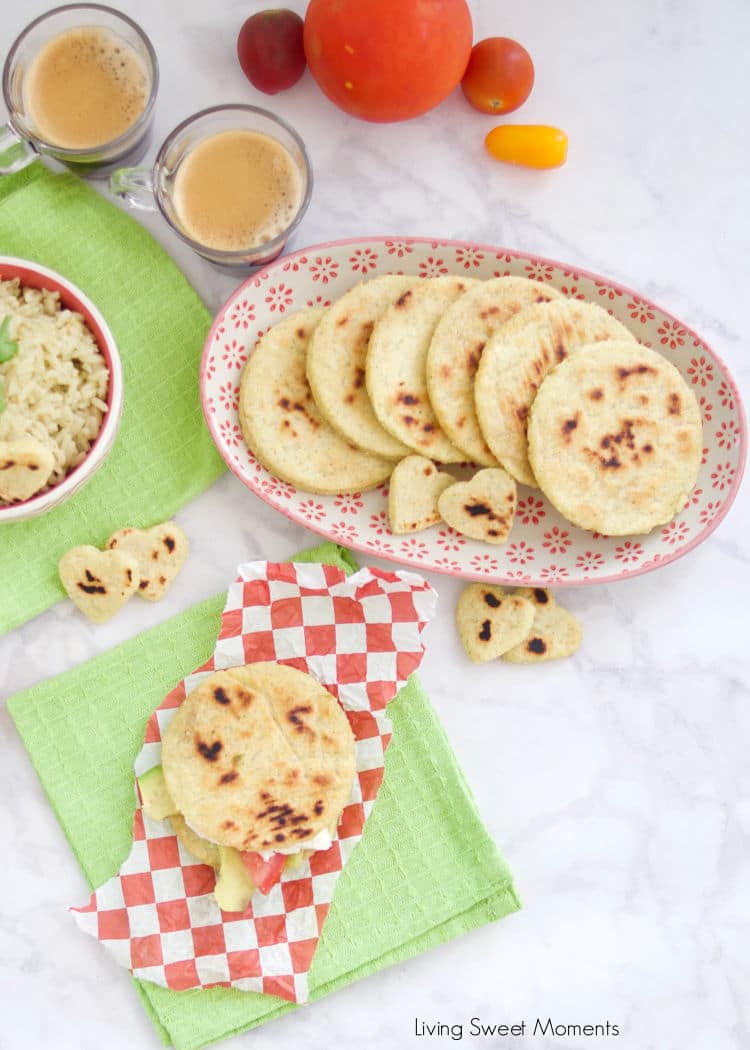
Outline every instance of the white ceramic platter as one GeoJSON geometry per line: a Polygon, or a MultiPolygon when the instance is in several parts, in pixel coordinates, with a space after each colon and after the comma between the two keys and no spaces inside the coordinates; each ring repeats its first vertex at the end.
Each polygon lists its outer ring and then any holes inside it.
{"type": "Polygon", "coordinates": [[[522,585],[572,585],[625,578],[660,567],[691,551],[710,535],[727,512],[738,490],[746,455],[746,425],[738,391],[724,364],[693,330],[640,295],[605,278],[552,261],[481,244],[391,237],[332,242],[288,254],[246,280],[221,308],[208,335],[201,364],[202,403],[209,430],[227,465],[250,490],[288,518],[337,543],[421,570],[430,570],[470,579],[522,585]],[[357,495],[323,496],[303,492],[273,476],[255,459],[243,440],[238,417],[239,385],[242,366],[259,338],[278,320],[306,306],[328,305],[360,280],[391,271],[428,277],[454,273],[480,278],[513,274],[551,285],[570,297],[597,302],[632,330],[640,342],[659,351],[676,365],[697,396],[704,424],[704,456],[698,480],[688,502],[673,521],[645,536],[610,538],[576,528],[560,516],[538,490],[519,486],[517,516],[508,543],[500,547],[469,540],[442,524],[406,537],[390,534],[387,517],[387,485],[357,495]]]}

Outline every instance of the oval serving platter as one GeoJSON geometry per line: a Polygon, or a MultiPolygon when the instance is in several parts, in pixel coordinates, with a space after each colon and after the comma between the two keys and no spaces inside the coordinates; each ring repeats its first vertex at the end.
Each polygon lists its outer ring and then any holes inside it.
{"type": "Polygon", "coordinates": [[[220,309],[208,334],[201,363],[202,406],[211,435],[227,465],[246,486],[274,509],[316,533],[350,548],[424,570],[515,585],[575,585],[626,578],[666,565],[695,548],[713,532],[729,509],[739,487],[746,456],[746,425],[738,390],[721,359],[690,328],[640,295],[610,280],[557,262],[482,244],[454,241],[388,237],[340,241],[310,247],[285,256],[245,281],[220,309]],[[240,371],[258,339],[279,320],[304,307],[329,305],[355,283],[389,271],[428,277],[454,273],[482,279],[511,274],[550,284],[569,297],[597,302],[632,330],[640,342],[659,351],[676,365],[698,398],[704,426],[704,454],[697,483],[686,504],[673,521],[645,535],[611,538],[579,529],[561,517],[538,490],[519,485],[517,515],[507,544],[497,547],[467,539],[442,523],[408,536],[393,536],[387,525],[387,484],[362,494],[334,496],[312,495],[274,477],[255,458],[243,440],[238,413],[240,371]]]}

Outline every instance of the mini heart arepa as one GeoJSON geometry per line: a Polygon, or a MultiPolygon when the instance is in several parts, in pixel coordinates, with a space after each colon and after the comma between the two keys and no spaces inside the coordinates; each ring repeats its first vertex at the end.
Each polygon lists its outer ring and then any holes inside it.
{"type": "Polygon", "coordinates": [[[582,626],[574,615],[559,605],[547,588],[518,588],[515,593],[529,601],[534,607],[533,623],[526,637],[519,643],[502,654],[502,660],[514,663],[536,663],[548,660],[563,658],[573,654],[578,648],[582,639],[582,626]]]}
{"type": "Polygon", "coordinates": [[[70,548],[60,560],[58,568],[61,581],[68,595],[77,607],[94,623],[104,623],[117,613],[135,591],[138,583],[138,560],[131,554],[117,550],[101,551],[89,544],[70,548]]]}
{"type": "Polygon", "coordinates": [[[438,510],[443,520],[458,532],[468,537],[494,544],[503,544],[510,534],[516,510],[516,482],[503,468],[487,468],[479,471],[468,482],[458,482],[445,490],[439,497],[438,510]]]}
{"type": "Polygon", "coordinates": [[[137,560],[137,580],[136,593],[146,600],[157,601],[163,597],[185,562],[189,551],[189,542],[184,532],[172,520],[146,529],[128,527],[118,530],[107,540],[106,549],[122,551],[137,560]]]}
{"type": "Polygon", "coordinates": [[[499,586],[477,583],[467,586],[460,596],[457,608],[457,625],[460,638],[468,657],[475,662],[486,662],[497,658],[526,639],[534,621],[535,607],[533,602],[517,593],[506,592],[499,586]]]}
{"type": "Polygon", "coordinates": [[[17,502],[26,500],[46,486],[54,468],[54,456],[51,450],[33,437],[23,437],[12,441],[0,441],[0,499],[9,502],[17,502]]]}
{"type": "Polygon", "coordinates": [[[440,472],[431,460],[415,454],[404,457],[396,466],[392,472],[389,485],[388,512],[391,531],[396,535],[426,529],[442,520],[438,508],[438,499],[445,489],[454,484],[455,480],[451,475],[440,472]]]}

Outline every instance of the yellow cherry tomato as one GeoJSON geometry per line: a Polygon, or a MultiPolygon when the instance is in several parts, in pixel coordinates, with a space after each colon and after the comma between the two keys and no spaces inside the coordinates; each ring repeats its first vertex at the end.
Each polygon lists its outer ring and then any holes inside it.
{"type": "Polygon", "coordinates": [[[509,163],[540,169],[559,167],[565,163],[567,155],[568,135],[559,128],[545,125],[521,125],[503,124],[492,129],[485,138],[485,145],[488,151],[495,159],[509,163]]]}

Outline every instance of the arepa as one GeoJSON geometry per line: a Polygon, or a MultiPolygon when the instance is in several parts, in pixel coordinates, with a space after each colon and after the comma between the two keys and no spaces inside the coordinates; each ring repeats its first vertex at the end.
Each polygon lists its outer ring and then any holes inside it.
{"type": "Polygon", "coordinates": [[[307,378],[317,407],[328,423],[348,441],[360,448],[388,459],[400,459],[409,453],[410,449],[386,430],[376,418],[365,387],[366,357],[371,334],[375,323],[387,308],[418,282],[418,277],[393,274],[386,274],[361,282],[344,294],[326,311],[314,331],[308,347],[306,364],[307,378]]]}
{"type": "Polygon", "coordinates": [[[502,653],[502,659],[509,663],[530,664],[565,658],[573,654],[581,644],[583,633],[580,621],[571,613],[558,604],[549,590],[545,588],[521,588],[515,590],[516,597],[527,601],[534,609],[533,621],[526,637],[516,645],[502,653]]]}
{"type": "Polygon", "coordinates": [[[311,844],[320,832],[334,830],[344,806],[350,801],[355,771],[355,745],[348,719],[336,699],[314,677],[294,668],[266,661],[212,673],[186,697],[163,733],[162,766],[167,789],[190,828],[200,837],[243,851],[294,852],[311,844]]]}
{"type": "Polygon", "coordinates": [[[479,283],[450,305],[439,320],[428,349],[426,375],[429,398],[440,425],[446,435],[465,455],[466,459],[480,465],[497,466],[498,461],[483,438],[477,418],[474,401],[474,380],[484,348],[489,338],[518,312],[534,304],[561,298],[562,294],[553,287],[531,279],[507,275],[479,283]]]}
{"type": "Polygon", "coordinates": [[[507,540],[513,524],[517,503],[516,482],[503,468],[482,468],[468,481],[455,483],[447,488],[438,498],[438,510],[443,520],[458,532],[471,538],[494,544],[502,544],[507,540]]]}
{"type": "Polygon", "coordinates": [[[441,518],[438,508],[438,499],[444,490],[454,484],[456,480],[449,474],[440,472],[432,461],[415,454],[404,458],[396,465],[390,478],[388,498],[388,514],[391,533],[402,534],[422,530],[439,522],[441,518]]]}
{"type": "Polygon", "coordinates": [[[530,462],[543,492],[560,513],[576,525],[609,536],[641,534],[669,521],[683,506],[696,481],[702,457],[702,433],[700,411],[694,395],[674,365],[656,351],[633,343],[620,341],[580,349],[545,378],[532,405],[528,431],[530,462]]]}
{"type": "Polygon", "coordinates": [[[362,491],[376,486],[386,480],[393,467],[393,462],[360,450],[340,436],[324,419],[316,406],[306,376],[306,355],[308,343],[314,329],[323,316],[325,308],[310,308],[298,312],[279,322],[261,338],[247,360],[241,377],[239,415],[243,435],[251,451],[266,468],[281,479],[306,491],[324,494],[362,491]]]}
{"type": "Polygon", "coordinates": [[[567,299],[534,305],[518,313],[491,337],[484,348],[476,376],[474,392],[477,415],[482,433],[489,447],[502,465],[521,483],[533,486],[537,485],[527,454],[526,428],[529,410],[537,390],[545,375],[582,346],[610,339],[636,340],[629,330],[597,304],[567,299]]]}
{"type": "Polygon", "coordinates": [[[475,583],[465,587],[459,598],[456,614],[457,627],[463,647],[470,659],[475,662],[486,662],[497,658],[525,639],[534,622],[535,605],[522,595],[508,592],[496,585],[475,583]]]}
{"type": "Polygon", "coordinates": [[[437,323],[447,307],[476,283],[473,279],[454,276],[421,279],[381,315],[371,334],[366,362],[366,387],[375,413],[383,427],[401,442],[420,454],[440,462],[462,462],[466,456],[453,445],[441,429],[429,399],[426,374],[427,352],[437,323]]]}

